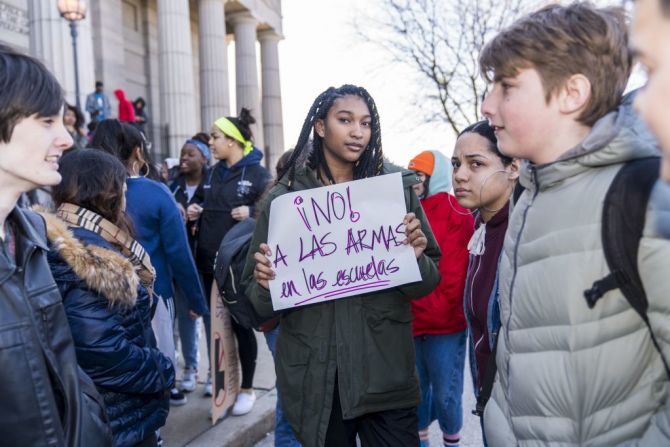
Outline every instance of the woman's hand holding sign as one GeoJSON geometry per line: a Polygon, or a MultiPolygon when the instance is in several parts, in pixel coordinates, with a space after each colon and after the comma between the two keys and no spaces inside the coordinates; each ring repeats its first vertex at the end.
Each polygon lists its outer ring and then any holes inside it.
{"type": "Polygon", "coordinates": [[[254,277],[259,284],[266,289],[269,289],[269,280],[275,279],[275,274],[271,267],[271,262],[269,258],[272,254],[269,246],[265,243],[260,243],[259,251],[254,254],[254,257],[256,264],[254,271],[254,277]]]}
{"type": "Polygon", "coordinates": [[[405,233],[407,238],[403,243],[411,245],[414,249],[415,255],[417,259],[421,256],[427,246],[427,239],[421,228],[421,222],[414,213],[408,213],[405,217],[403,222],[406,226],[405,233]]]}

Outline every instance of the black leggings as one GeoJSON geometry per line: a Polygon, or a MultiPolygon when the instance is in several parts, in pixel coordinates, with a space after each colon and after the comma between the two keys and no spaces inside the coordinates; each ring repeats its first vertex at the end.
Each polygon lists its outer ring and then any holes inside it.
{"type": "MultiPolygon", "coordinates": [[[[254,330],[245,328],[239,325],[235,320],[231,318],[232,326],[234,332],[237,339],[239,355],[242,373],[242,381],[241,388],[245,389],[249,389],[253,387],[253,380],[255,371],[258,348],[254,330]]],[[[212,274],[202,273],[203,285],[207,299],[208,308],[211,304],[209,298],[214,279],[212,274]]],[[[210,345],[211,329],[211,325],[206,323],[208,353],[211,349],[210,345]]]]}

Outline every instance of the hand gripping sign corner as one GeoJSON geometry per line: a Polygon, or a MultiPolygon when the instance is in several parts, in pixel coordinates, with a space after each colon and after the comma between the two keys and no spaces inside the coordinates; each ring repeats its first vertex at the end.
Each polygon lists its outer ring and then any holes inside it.
{"type": "Polygon", "coordinates": [[[402,243],[406,239],[403,221],[406,211],[401,173],[394,173],[340,184],[285,194],[275,199],[271,204],[269,224],[268,244],[272,252],[270,260],[277,277],[269,283],[274,310],[280,310],[372,292],[422,280],[413,248],[402,243]]]}

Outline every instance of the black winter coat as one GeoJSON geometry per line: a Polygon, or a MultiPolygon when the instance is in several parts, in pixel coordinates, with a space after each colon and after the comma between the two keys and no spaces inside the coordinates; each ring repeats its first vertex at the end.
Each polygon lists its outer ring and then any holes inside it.
{"type": "Polygon", "coordinates": [[[53,216],[47,216],[48,236],[55,249],[49,255],[49,264],[61,293],[76,347],[77,361],[94,382],[104,399],[109,417],[115,446],[132,446],[145,439],[166,423],[169,407],[169,391],[174,384],[175,372],[171,360],[157,349],[151,325],[150,299],[145,288],[141,286],[133,266],[118,250],[99,235],[83,228],[68,229],[64,223],[53,216]]]}
{"type": "Polygon", "coordinates": [[[9,262],[7,257],[0,255],[0,407],[0,444],[11,446],[79,446],[86,444],[81,423],[83,413],[89,411],[82,399],[79,371],[73,341],[58,289],[50,272],[46,254],[48,248],[46,240],[39,230],[43,225],[40,217],[28,210],[15,208],[8,217],[16,247],[15,262],[9,262]],[[39,222],[38,230],[31,222],[39,222]]]}
{"type": "Polygon", "coordinates": [[[206,273],[212,273],[215,259],[220,243],[225,235],[237,222],[231,215],[231,210],[240,206],[248,206],[250,210],[250,218],[255,216],[255,204],[261,197],[272,178],[268,170],[259,164],[264,154],[254,147],[254,150],[229,169],[222,161],[215,165],[203,187],[205,191],[205,199],[202,205],[203,211],[200,217],[196,255],[196,264],[199,270],[206,273]]]}

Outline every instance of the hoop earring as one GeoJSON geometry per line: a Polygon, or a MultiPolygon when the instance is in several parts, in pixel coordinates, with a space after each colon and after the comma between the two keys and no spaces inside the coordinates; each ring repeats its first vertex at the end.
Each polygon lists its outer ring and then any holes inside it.
{"type": "Polygon", "coordinates": [[[147,170],[145,172],[142,176],[146,178],[148,176],[150,169],[149,170],[149,165],[145,160],[143,163],[143,168],[147,170]]]}

